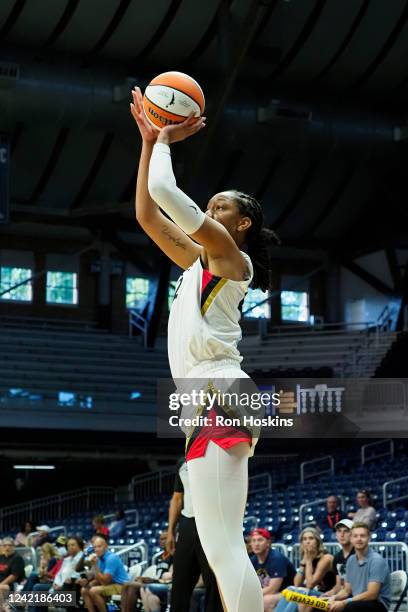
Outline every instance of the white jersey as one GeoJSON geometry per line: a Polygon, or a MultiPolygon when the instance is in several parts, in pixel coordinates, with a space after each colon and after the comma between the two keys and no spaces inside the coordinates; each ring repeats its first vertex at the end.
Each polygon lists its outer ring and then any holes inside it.
{"type": "Polygon", "coordinates": [[[238,344],[242,337],[241,329],[239,324],[242,304],[253,275],[253,268],[249,255],[241,252],[248,264],[250,275],[248,280],[236,281],[216,276],[204,268],[199,258],[186,270],[178,280],[168,322],[168,354],[172,378],[187,378],[192,370],[197,368],[201,362],[228,360],[239,369],[242,358],[238,349],[238,344]]]}

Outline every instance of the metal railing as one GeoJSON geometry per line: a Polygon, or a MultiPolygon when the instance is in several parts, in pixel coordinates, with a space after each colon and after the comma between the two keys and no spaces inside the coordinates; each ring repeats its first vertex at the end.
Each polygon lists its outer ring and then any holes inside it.
{"type": "Polygon", "coordinates": [[[328,323],[323,323],[319,322],[319,324],[315,325],[305,323],[305,324],[292,324],[273,326],[270,333],[271,334],[277,334],[303,331],[309,334],[309,333],[326,335],[334,333],[344,333],[346,331],[354,330],[359,331],[366,331],[376,326],[376,322],[372,321],[355,322],[349,323],[351,322],[340,321],[342,322],[328,323]]]}
{"type": "Polygon", "coordinates": [[[404,542],[370,542],[370,548],[371,548],[383,556],[386,560],[389,566],[390,571],[403,570],[407,571],[408,567],[408,545],[404,542]]]}
{"type": "Polygon", "coordinates": [[[23,557],[25,565],[32,565],[34,571],[38,568],[36,551],[33,547],[25,546],[16,546],[16,551],[19,555],[23,557]]]}
{"type": "MultiPolygon", "coordinates": [[[[67,533],[67,530],[65,526],[66,525],[58,525],[60,526],[55,526],[52,528],[50,528],[49,533],[52,534],[56,534],[60,532],[62,532],[65,537],[67,533]]],[[[33,540],[31,539],[36,537],[35,536],[39,535],[40,531],[34,531],[29,533],[27,537],[29,542],[33,540]]]]}
{"type": "Polygon", "coordinates": [[[128,323],[129,327],[129,336],[132,336],[133,326],[137,329],[142,332],[143,340],[143,345],[146,349],[147,345],[148,321],[146,318],[141,315],[138,311],[133,309],[129,309],[129,319],[128,323]]]}
{"type": "Polygon", "coordinates": [[[259,524],[259,520],[257,517],[253,516],[245,516],[243,520],[243,530],[244,532],[247,528],[250,531],[257,528],[259,524]]]}
{"type": "MultiPolygon", "coordinates": [[[[288,547],[288,555],[295,568],[299,567],[300,561],[300,543],[296,543],[288,547]]],[[[324,547],[327,552],[334,555],[341,550],[341,545],[335,542],[327,542],[329,543],[324,542],[324,547]]]]}
{"type": "MultiPolygon", "coordinates": [[[[125,517],[127,518],[131,516],[132,514],[134,517],[134,522],[132,523],[126,524],[126,528],[136,527],[136,529],[139,525],[139,513],[137,509],[129,509],[124,511],[125,517]]],[[[111,519],[115,517],[116,513],[112,513],[104,515],[105,521],[109,519],[111,519]]]]}
{"type": "Polygon", "coordinates": [[[128,486],[129,500],[133,502],[143,500],[149,497],[154,497],[164,493],[171,495],[173,491],[174,484],[175,470],[161,470],[157,472],[137,475],[132,478],[128,486]]]}
{"type": "Polygon", "coordinates": [[[270,473],[266,472],[260,474],[249,477],[248,488],[248,495],[252,495],[252,494],[261,492],[270,493],[272,492],[272,478],[270,473]]]}
{"type": "Polygon", "coordinates": [[[306,479],[315,477],[323,474],[327,474],[334,475],[334,460],[333,456],[328,455],[323,457],[307,461],[301,463],[300,468],[300,479],[302,485],[306,479]],[[329,467],[325,469],[309,474],[305,474],[306,467],[318,463],[322,462],[325,461],[329,461],[329,467]]]}
{"type": "Polygon", "coordinates": [[[383,457],[390,456],[393,460],[394,456],[394,443],[392,439],[380,440],[382,441],[373,442],[368,444],[362,445],[361,450],[361,464],[364,465],[369,461],[383,457]],[[367,449],[380,446],[386,444],[388,448],[387,450],[376,454],[371,455],[367,457],[367,449]]]}
{"type": "MultiPolygon", "coordinates": [[[[390,571],[401,570],[401,569],[407,571],[408,565],[408,546],[403,542],[370,542],[369,546],[375,551],[382,555],[386,560],[389,566],[390,571]]],[[[300,544],[297,543],[292,546],[288,546],[288,556],[295,567],[298,567],[300,562],[300,544]]],[[[328,553],[333,554],[341,550],[341,546],[337,543],[333,542],[324,542],[324,547],[328,553]]]]}
{"type": "Polygon", "coordinates": [[[282,553],[284,556],[288,557],[288,549],[286,545],[281,543],[273,543],[271,547],[273,549],[275,549],[282,553]]]}
{"type": "MultiPolygon", "coordinates": [[[[327,501],[327,497],[323,499],[321,499],[308,503],[304,503],[299,506],[299,528],[301,531],[305,523],[304,518],[304,511],[311,512],[314,507],[318,507],[322,505],[325,506],[327,501]]],[[[345,509],[346,501],[344,495],[335,495],[340,502],[340,506],[342,511],[346,510],[345,509]]],[[[314,521],[314,517],[310,518],[309,516],[309,522],[314,521]]]]}
{"type": "Polygon", "coordinates": [[[14,529],[29,519],[38,525],[46,519],[48,522],[55,521],[60,521],[71,516],[76,513],[93,510],[98,510],[107,505],[112,505],[115,501],[115,489],[112,487],[86,487],[51,496],[41,498],[20,504],[5,507],[0,509],[0,532],[7,532],[14,529]]]}
{"type": "Polygon", "coordinates": [[[129,568],[133,565],[139,563],[143,563],[146,567],[148,563],[148,546],[144,540],[141,540],[136,543],[131,545],[110,545],[109,549],[120,557],[123,563],[129,568]]]}
{"type": "Polygon", "coordinates": [[[383,508],[387,508],[388,505],[404,500],[408,499],[408,476],[404,476],[406,477],[402,477],[388,481],[384,483],[382,488],[383,494],[383,508]],[[387,489],[389,489],[396,484],[403,482],[407,485],[406,487],[406,491],[403,495],[399,495],[396,497],[393,496],[391,497],[388,496],[387,489]]]}

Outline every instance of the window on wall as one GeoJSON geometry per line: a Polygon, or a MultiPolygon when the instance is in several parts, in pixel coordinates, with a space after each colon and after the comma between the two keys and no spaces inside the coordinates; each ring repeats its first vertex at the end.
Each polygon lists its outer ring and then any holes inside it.
{"type": "Polygon", "coordinates": [[[149,279],[141,277],[128,277],[126,280],[126,307],[129,308],[135,309],[140,311],[144,309],[148,300],[149,288],[149,279]]]}
{"type": "Polygon", "coordinates": [[[253,289],[249,288],[244,300],[243,309],[244,314],[247,309],[252,308],[245,316],[247,318],[270,318],[270,306],[269,302],[259,303],[265,300],[268,296],[268,291],[264,292],[260,289],[253,289]]]}
{"type": "Polygon", "coordinates": [[[168,291],[168,309],[170,312],[171,305],[174,297],[177,281],[170,281],[168,291]]]}
{"type": "Polygon", "coordinates": [[[46,279],[46,302],[50,304],[73,305],[78,305],[77,274],[72,272],[48,271],[46,279]]]}
{"type": "Polygon", "coordinates": [[[32,276],[32,271],[30,268],[8,267],[0,267],[0,292],[2,300],[11,300],[27,302],[32,301],[33,294],[32,289],[32,281],[30,280],[32,276]],[[13,289],[11,288],[17,285],[20,285],[13,289]]]}
{"type": "Polygon", "coordinates": [[[281,314],[282,320],[286,321],[309,322],[309,296],[307,292],[291,291],[281,291],[281,314]]]}

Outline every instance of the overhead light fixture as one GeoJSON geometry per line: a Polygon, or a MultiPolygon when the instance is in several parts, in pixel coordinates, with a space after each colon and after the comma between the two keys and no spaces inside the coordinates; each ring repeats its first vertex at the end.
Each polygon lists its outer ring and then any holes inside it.
{"type": "Polygon", "coordinates": [[[29,470],[52,470],[56,469],[56,465],[29,465],[19,464],[13,466],[14,469],[29,470]]]}

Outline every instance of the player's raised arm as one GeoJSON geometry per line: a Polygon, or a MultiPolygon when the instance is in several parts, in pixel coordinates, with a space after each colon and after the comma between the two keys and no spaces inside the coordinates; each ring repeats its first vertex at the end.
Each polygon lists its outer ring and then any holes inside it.
{"type": "Polygon", "coordinates": [[[135,203],[136,215],[137,220],[146,233],[174,263],[185,269],[189,267],[200,255],[201,247],[192,240],[174,223],[161,212],[159,207],[149,194],[148,187],[148,178],[149,166],[154,144],[160,131],[154,128],[147,120],[142,109],[142,96],[139,88],[132,91],[133,102],[130,106],[132,115],[137,124],[143,140],[138,172],[135,203]]]}
{"type": "MultiPolygon", "coordinates": [[[[191,114],[184,123],[164,127],[160,132],[153,150],[150,162],[148,187],[150,195],[160,207],[183,231],[204,247],[205,251],[205,258],[211,263],[217,262],[211,271],[222,276],[236,280],[243,280],[247,272],[247,265],[241,254],[237,244],[227,229],[220,223],[203,212],[177,185],[173,170],[169,144],[186,139],[205,125],[205,118],[196,119],[191,114]]],[[[243,231],[251,225],[250,218],[243,218],[241,222],[243,231]]]]}

